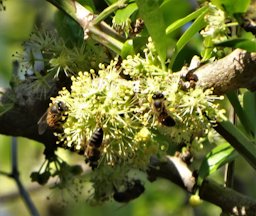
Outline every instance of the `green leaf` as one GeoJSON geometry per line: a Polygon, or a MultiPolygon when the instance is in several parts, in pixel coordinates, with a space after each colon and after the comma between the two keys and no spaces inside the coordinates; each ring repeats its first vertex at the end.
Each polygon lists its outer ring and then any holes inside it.
{"type": "Polygon", "coordinates": [[[202,162],[200,168],[199,167],[198,178],[199,184],[201,183],[204,178],[213,173],[222,166],[229,162],[233,161],[238,155],[237,153],[231,145],[227,143],[225,143],[220,145],[219,145],[210,151],[206,156],[202,162]]]}
{"type": "Polygon", "coordinates": [[[163,14],[160,7],[162,2],[162,0],[136,0],[139,9],[139,13],[142,18],[144,21],[146,27],[154,43],[163,65],[164,67],[165,63],[166,57],[169,40],[165,33],[166,26],[165,23],[163,14]]]}
{"type": "Polygon", "coordinates": [[[170,65],[169,67],[171,68],[178,54],[184,46],[188,43],[191,38],[203,28],[206,24],[204,20],[204,17],[207,12],[209,9],[208,7],[204,9],[204,10],[197,18],[193,23],[183,34],[179,39],[176,44],[175,51],[173,55],[171,60],[170,65]]]}
{"type": "Polygon", "coordinates": [[[219,8],[223,7],[225,11],[231,15],[232,15],[236,13],[245,13],[247,11],[250,4],[251,0],[238,0],[234,1],[232,0],[212,0],[212,3],[219,7],[219,8]]]}
{"type": "MultiPolygon", "coordinates": [[[[126,8],[126,3],[127,5],[128,0],[121,0],[119,1],[118,1],[112,4],[106,8],[96,17],[94,19],[92,22],[93,25],[95,25],[99,23],[111,15],[112,13],[117,11],[121,9],[119,8],[126,8]]],[[[123,21],[118,21],[121,23],[125,21],[125,20],[123,21]]],[[[130,11],[128,10],[130,9],[126,10],[124,11],[130,11]]]]}
{"type": "Polygon", "coordinates": [[[216,124],[218,125],[214,126],[214,128],[217,132],[225,138],[237,151],[240,155],[244,157],[245,160],[255,169],[256,169],[256,148],[255,143],[248,139],[249,138],[243,134],[237,127],[230,122],[228,121],[224,121],[222,122],[216,124]]]}
{"type": "Polygon", "coordinates": [[[248,91],[244,93],[243,100],[243,104],[244,112],[247,117],[248,120],[250,120],[251,127],[253,131],[254,136],[256,136],[256,120],[255,122],[256,116],[256,96],[255,92],[252,92],[248,91]]]}
{"type": "Polygon", "coordinates": [[[121,24],[127,20],[138,8],[136,4],[137,3],[132,3],[130,4],[126,7],[122,9],[119,9],[116,13],[114,19],[115,19],[115,23],[117,24],[121,24]]]}
{"type": "Polygon", "coordinates": [[[227,93],[227,96],[234,109],[235,112],[239,118],[239,119],[245,130],[249,135],[252,135],[254,130],[254,127],[250,119],[246,114],[245,110],[242,107],[239,101],[238,96],[235,92],[229,92],[231,93],[227,93]]]}
{"type": "Polygon", "coordinates": [[[161,5],[161,9],[163,14],[166,25],[166,27],[177,20],[186,16],[192,12],[193,11],[190,4],[186,1],[174,0],[165,0],[161,5]],[[175,8],[174,6],[175,4],[175,8]]]}
{"type": "Polygon", "coordinates": [[[83,30],[80,25],[65,13],[63,11],[59,10],[55,13],[54,21],[59,35],[67,42],[68,42],[70,46],[72,43],[77,42],[80,44],[83,42],[83,30]]]}
{"type": "Polygon", "coordinates": [[[133,42],[132,40],[127,40],[124,44],[122,49],[121,52],[121,56],[123,59],[127,57],[129,55],[134,55],[135,51],[134,53],[133,42]]]}
{"type": "Polygon", "coordinates": [[[179,19],[170,25],[166,28],[166,34],[169,34],[178,28],[195,19],[206,10],[208,6],[205,6],[197,10],[183,18],[179,19]]]}
{"type": "Polygon", "coordinates": [[[140,49],[141,51],[144,46],[145,48],[145,45],[148,41],[148,37],[144,36],[140,36],[142,37],[135,37],[133,40],[133,46],[134,50],[136,53],[140,51],[140,49]]]}
{"type": "Polygon", "coordinates": [[[77,0],[77,2],[78,2],[83,6],[89,10],[93,12],[97,11],[96,10],[93,0],[77,0]]]}
{"type": "Polygon", "coordinates": [[[254,40],[239,38],[235,39],[227,40],[226,41],[219,43],[216,44],[216,46],[230,47],[235,48],[240,48],[248,51],[249,52],[256,52],[256,41],[254,40]]]}

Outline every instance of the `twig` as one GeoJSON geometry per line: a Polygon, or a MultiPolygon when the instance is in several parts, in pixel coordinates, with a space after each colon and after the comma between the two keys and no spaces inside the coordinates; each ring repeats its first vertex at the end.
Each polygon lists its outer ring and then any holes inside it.
{"type": "Polygon", "coordinates": [[[11,179],[12,175],[9,173],[4,171],[0,171],[0,175],[5,175],[3,176],[10,177],[11,179]]]}
{"type": "Polygon", "coordinates": [[[111,5],[105,9],[92,21],[93,25],[100,23],[102,21],[112,13],[118,9],[119,9],[125,6],[128,1],[129,0],[120,0],[116,2],[111,5]]]}
{"type": "Polygon", "coordinates": [[[30,197],[28,193],[21,182],[19,176],[18,166],[17,157],[17,141],[16,137],[13,137],[12,140],[12,144],[11,148],[12,152],[11,154],[12,160],[12,171],[11,175],[12,177],[15,181],[17,185],[20,195],[24,201],[29,211],[32,216],[39,216],[39,212],[37,210],[30,197]]]}

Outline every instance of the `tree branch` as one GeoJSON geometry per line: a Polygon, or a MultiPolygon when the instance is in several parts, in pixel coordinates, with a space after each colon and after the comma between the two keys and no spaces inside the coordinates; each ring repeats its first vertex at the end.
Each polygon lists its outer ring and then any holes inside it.
{"type": "MultiPolygon", "coordinates": [[[[249,197],[243,195],[237,192],[230,188],[225,187],[213,181],[209,180],[204,180],[202,184],[199,188],[198,186],[200,198],[204,200],[214,204],[218,206],[225,212],[230,214],[239,216],[242,215],[250,216],[254,216],[256,211],[256,201],[249,197]]],[[[191,194],[196,188],[196,180],[192,173],[188,168],[186,164],[180,159],[176,157],[167,157],[167,161],[159,161],[156,157],[152,157],[148,171],[149,180],[153,181],[160,177],[169,180],[185,190],[191,194]]]]}
{"type": "MultiPolygon", "coordinates": [[[[214,88],[214,94],[220,95],[239,88],[246,88],[252,91],[256,90],[256,53],[250,53],[246,51],[240,49],[236,49],[230,54],[219,60],[200,66],[197,68],[193,69],[193,74],[197,76],[198,80],[196,85],[205,89],[214,88]]],[[[189,70],[183,70],[177,73],[178,76],[186,76],[189,70]]]]}
{"type": "Polygon", "coordinates": [[[40,98],[37,93],[33,93],[32,91],[25,90],[27,85],[30,85],[25,81],[20,85],[12,89],[0,89],[0,106],[4,107],[5,105],[12,104],[12,109],[9,110],[1,115],[0,116],[0,133],[5,135],[16,136],[20,136],[35,140],[42,143],[47,144],[55,142],[56,140],[55,136],[53,135],[51,131],[47,130],[43,137],[38,134],[38,128],[37,123],[40,118],[47,109],[49,105],[50,100],[48,99],[52,96],[57,94],[56,88],[51,89],[48,93],[46,98],[40,98]]]}
{"type": "MultiPolygon", "coordinates": [[[[0,116],[0,133],[6,135],[26,137],[43,143],[55,143],[56,139],[50,131],[48,131],[42,136],[38,134],[38,130],[37,123],[40,118],[47,109],[50,101],[49,97],[56,95],[58,91],[55,85],[51,84],[53,87],[48,90],[45,97],[41,97],[41,89],[38,89],[38,92],[30,91],[28,87],[32,81],[26,80],[12,89],[0,89],[0,105],[5,106],[12,104],[12,108],[0,116]]],[[[197,85],[206,89],[209,88],[214,88],[214,94],[223,94],[229,91],[240,88],[247,88],[251,90],[256,89],[256,53],[249,53],[243,50],[237,49],[227,56],[212,63],[209,63],[193,70],[193,72],[198,78],[197,85]]],[[[184,76],[188,71],[181,70],[181,71],[174,73],[174,76],[184,76]]]]}

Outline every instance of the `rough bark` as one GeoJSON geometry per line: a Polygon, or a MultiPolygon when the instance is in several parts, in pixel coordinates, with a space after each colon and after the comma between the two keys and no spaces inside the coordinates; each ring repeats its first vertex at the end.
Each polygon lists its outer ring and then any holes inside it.
{"type": "MultiPolygon", "coordinates": [[[[197,76],[198,80],[195,84],[205,89],[212,88],[214,89],[214,94],[220,95],[239,88],[246,88],[252,91],[256,90],[256,53],[250,53],[240,49],[236,49],[230,54],[219,60],[200,66],[197,68],[193,69],[193,74],[197,76]]],[[[185,76],[188,71],[184,70],[177,72],[177,76],[185,76]]]]}

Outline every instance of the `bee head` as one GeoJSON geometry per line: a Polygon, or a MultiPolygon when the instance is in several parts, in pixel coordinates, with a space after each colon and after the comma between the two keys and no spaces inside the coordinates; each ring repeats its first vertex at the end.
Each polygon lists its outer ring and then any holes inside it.
{"type": "Polygon", "coordinates": [[[61,112],[66,111],[66,105],[61,101],[60,100],[57,104],[57,107],[58,111],[59,111],[61,112]]]}
{"type": "Polygon", "coordinates": [[[153,100],[162,99],[164,99],[164,95],[161,93],[155,93],[152,97],[153,100]]]}

